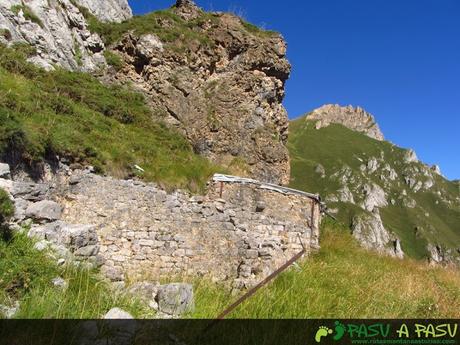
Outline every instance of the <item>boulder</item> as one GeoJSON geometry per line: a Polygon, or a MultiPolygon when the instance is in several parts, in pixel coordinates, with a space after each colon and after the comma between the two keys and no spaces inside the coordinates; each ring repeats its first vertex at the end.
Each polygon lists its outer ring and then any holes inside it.
{"type": "Polygon", "coordinates": [[[21,221],[25,219],[26,215],[26,211],[29,206],[29,204],[31,203],[26,200],[21,198],[16,198],[14,201],[15,211],[13,219],[17,221],[21,221]]]}
{"type": "Polygon", "coordinates": [[[10,191],[14,198],[20,197],[26,200],[31,201],[44,201],[49,192],[50,188],[48,184],[43,183],[21,182],[14,182],[11,191],[10,191]]]}
{"type": "Polygon", "coordinates": [[[352,221],[352,234],[360,243],[364,248],[376,251],[383,254],[387,254],[396,257],[402,258],[404,254],[401,248],[400,241],[387,231],[384,226],[377,208],[372,214],[363,214],[354,217],[352,221]]]}
{"type": "Polygon", "coordinates": [[[126,319],[134,319],[134,317],[132,315],[125,311],[119,308],[112,308],[105,314],[103,318],[106,319],[113,319],[117,320],[126,319]]]}
{"type": "Polygon", "coordinates": [[[9,179],[11,178],[10,166],[9,165],[4,163],[0,163],[0,178],[9,179]]]}
{"type": "Polygon", "coordinates": [[[2,316],[6,318],[6,319],[10,319],[14,317],[17,312],[18,312],[20,307],[20,303],[17,301],[15,301],[12,306],[4,305],[0,304],[0,316],[2,316]]]}
{"type": "Polygon", "coordinates": [[[373,211],[377,207],[384,207],[388,205],[385,192],[379,185],[375,184],[367,184],[363,186],[363,190],[365,197],[364,201],[362,205],[362,208],[368,211],[373,211]]]}
{"type": "Polygon", "coordinates": [[[431,169],[434,173],[438,175],[443,176],[441,170],[441,168],[437,165],[433,165],[431,168],[431,169]]]}
{"type": "Polygon", "coordinates": [[[53,285],[54,286],[62,289],[66,289],[68,285],[68,284],[64,279],[60,277],[55,277],[57,278],[53,278],[51,282],[53,285]]]}
{"type": "Polygon", "coordinates": [[[414,150],[410,149],[406,151],[405,150],[404,158],[403,158],[405,163],[418,162],[418,158],[414,150]]]}
{"type": "Polygon", "coordinates": [[[183,314],[187,312],[193,311],[194,307],[194,300],[193,289],[192,285],[183,283],[174,283],[172,284],[163,285],[158,288],[157,300],[159,311],[171,315],[179,315],[183,314]]]}
{"type": "Polygon", "coordinates": [[[48,200],[44,200],[35,203],[29,206],[26,211],[26,216],[34,219],[40,221],[51,221],[60,220],[62,213],[62,207],[57,203],[53,201],[48,200]]]}
{"type": "Polygon", "coordinates": [[[51,243],[53,248],[59,256],[66,257],[69,251],[75,255],[78,259],[87,259],[91,257],[95,257],[99,252],[99,242],[95,226],[91,225],[75,224],[70,224],[60,221],[57,221],[42,225],[33,225],[29,231],[28,236],[38,239],[47,243],[51,243]]]}

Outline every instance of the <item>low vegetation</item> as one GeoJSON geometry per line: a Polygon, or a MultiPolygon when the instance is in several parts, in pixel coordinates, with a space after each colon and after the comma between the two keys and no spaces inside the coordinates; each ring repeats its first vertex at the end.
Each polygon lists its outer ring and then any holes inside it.
{"type": "Polygon", "coordinates": [[[9,218],[14,214],[14,206],[7,193],[2,189],[0,189],[0,224],[2,223],[9,218]]]}
{"type": "Polygon", "coordinates": [[[24,234],[17,233],[8,241],[0,240],[0,304],[8,306],[14,305],[14,301],[20,301],[19,311],[13,316],[17,318],[62,318],[66,319],[81,318],[100,318],[113,307],[120,307],[139,317],[153,316],[152,311],[145,307],[137,300],[129,296],[114,292],[105,281],[101,279],[96,271],[83,267],[77,267],[72,264],[64,266],[58,266],[51,252],[41,252],[34,249],[34,242],[24,234]],[[54,286],[52,279],[60,277],[68,283],[67,287],[54,286]]]}
{"type": "MultiPolygon", "coordinates": [[[[185,20],[173,12],[172,8],[163,10],[156,11],[140,16],[136,16],[121,23],[109,23],[101,22],[84,7],[80,6],[75,1],[74,4],[78,7],[85,17],[89,24],[89,30],[99,34],[108,46],[120,40],[125,33],[132,32],[136,35],[155,34],[168,47],[173,50],[184,52],[191,45],[199,44],[210,48],[214,47],[214,42],[203,28],[205,23],[215,25],[219,23],[219,15],[207,12],[201,12],[198,17],[190,20],[185,20]]],[[[241,25],[243,30],[250,34],[262,37],[270,37],[278,33],[272,31],[264,30],[241,19],[241,25]]]]}
{"type": "Polygon", "coordinates": [[[123,66],[123,63],[122,58],[113,52],[106,50],[104,52],[104,56],[108,65],[111,66],[117,71],[121,70],[123,66]]]}
{"type": "Polygon", "coordinates": [[[179,49],[192,42],[197,42],[208,47],[213,45],[208,36],[200,30],[200,26],[207,20],[216,21],[217,19],[214,15],[203,12],[201,16],[191,21],[186,21],[177,15],[170,9],[162,10],[153,12],[140,16],[136,16],[121,23],[106,23],[100,21],[85,8],[77,5],[85,17],[89,24],[90,31],[97,33],[101,36],[106,44],[110,45],[120,40],[122,36],[128,32],[132,32],[137,35],[141,35],[151,33],[157,35],[160,40],[173,48],[179,49]]]}
{"type": "Polygon", "coordinates": [[[26,62],[26,58],[34,52],[29,46],[17,45],[12,49],[0,45],[0,158],[4,160],[25,162],[31,166],[36,165],[48,158],[58,155],[76,163],[93,165],[99,172],[106,172],[121,178],[135,173],[148,181],[156,181],[169,188],[181,187],[196,191],[202,190],[207,179],[218,169],[205,159],[195,154],[186,139],[179,133],[166,127],[146,104],[142,95],[117,86],[104,86],[95,78],[87,74],[67,71],[60,69],[50,72],[46,72],[26,62]],[[143,168],[144,172],[134,169],[135,164],[143,168]]]}
{"type": "MultiPolygon", "coordinates": [[[[460,317],[460,274],[458,270],[430,266],[426,263],[408,259],[401,260],[382,256],[361,248],[345,227],[327,222],[322,229],[321,248],[319,252],[281,275],[272,283],[265,287],[237,308],[229,317],[234,318],[456,318],[460,317]]],[[[202,318],[213,318],[220,314],[236,298],[215,285],[208,283],[196,284],[197,294],[197,312],[191,317],[202,318]]]]}

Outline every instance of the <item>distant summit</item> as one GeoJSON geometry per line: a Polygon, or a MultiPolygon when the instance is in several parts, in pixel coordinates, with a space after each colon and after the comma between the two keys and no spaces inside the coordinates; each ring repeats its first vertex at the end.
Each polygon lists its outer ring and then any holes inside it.
{"type": "Polygon", "coordinates": [[[308,120],[317,120],[316,127],[318,129],[329,126],[332,123],[340,124],[350,129],[364,133],[370,137],[380,141],[384,140],[384,136],[375,120],[373,116],[360,107],[354,107],[350,105],[344,107],[339,105],[328,104],[312,111],[307,117],[308,120]]]}

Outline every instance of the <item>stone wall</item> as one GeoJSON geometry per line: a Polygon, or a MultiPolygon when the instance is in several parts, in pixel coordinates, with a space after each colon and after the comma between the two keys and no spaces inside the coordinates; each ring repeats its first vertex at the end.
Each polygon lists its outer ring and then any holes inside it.
{"type": "Polygon", "coordinates": [[[216,281],[227,281],[237,288],[248,287],[264,278],[302,249],[301,239],[308,253],[318,247],[320,208],[315,196],[294,193],[285,188],[277,190],[252,180],[244,180],[233,182],[211,181],[206,196],[192,196],[180,191],[169,194],[155,185],[131,180],[118,180],[81,171],[73,173],[71,177],[61,177],[56,194],[57,200],[64,206],[63,221],[73,224],[91,224],[96,226],[100,242],[99,261],[103,262],[101,269],[112,281],[158,279],[163,276],[180,275],[209,276],[216,281]]]}

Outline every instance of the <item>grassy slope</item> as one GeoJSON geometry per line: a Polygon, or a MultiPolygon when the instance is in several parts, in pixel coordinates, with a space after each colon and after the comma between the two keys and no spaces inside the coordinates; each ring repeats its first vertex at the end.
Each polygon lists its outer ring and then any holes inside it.
{"type": "MultiPolygon", "coordinates": [[[[230,315],[231,318],[424,318],[456,318],[460,317],[460,273],[456,270],[430,267],[426,264],[409,259],[400,260],[381,256],[361,248],[347,231],[335,225],[328,224],[322,228],[321,250],[311,258],[300,263],[300,269],[291,268],[269,285],[263,288],[253,297],[245,302],[230,315]]],[[[237,297],[231,297],[223,291],[208,284],[203,284],[197,288],[197,311],[192,317],[214,317],[224,310],[237,297]]]]}
{"type": "MultiPolygon", "coordinates": [[[[382,209],[381,214],[385,225],[402,239],[403,250],[412,257],[421,258],[425,257],[427,240],[433,243],[438,243],[447,247],[457,248],[460,244],[460,210],[456,204],[449,205],[441,201],[437,206],[434,202],[440,198],[435,195],[435,191],[440,190],[449,200],[455,200],[459,195],[457,186],[439,176],[435,176],[436,184],[432,191],[413,193],[405,183],[403,178],[404,170],[408,168],[421,168],[421,163],[412,163],[408,164],[403,162],[404,150],[395,146],[390,143],[377,141],[357,132],[352,131],[340,125],[333,125],[316,131],[313,121],[307,121],[303,117],[291,122],[290,127],[289,149],[291,154],[292,181],[290,186],[303,190],[319,193],[324,196],[334,192],[340,187],[338,181],[329,178],[332,173],[338,171],[345,165],[349,166],[355,174],[359,175],[359,168],[362,163],[358,158],[365,162],[372,157],[380,157],[381,152],[384,152],[385,161],[391,165],[399,175],[398,179],[392,183],[389,197],[397,200],[403,188],[408,192],[408,197],[415,199],[418,207],[414,209],[403,207],[400,203],[382,209]],[[315,168],[319,163],[325,167],[327,177],[323,179],[315,172],[315,168]],[[415,232],[416,227],[422,228],[417,235],[415,232]],[[424,214],[429,213],[429,218],[424,214]]],[[[332,204],[328,206],[340,208],[339,219],[344,223],[348,225],[355,214],[363,211],[356,206],[344,203],[332,204]]],[[[381,185],[379,174],[369,176],[372,181],[381,185]]]]}
{"type": "Polygon", "coordinates": [[[98,80],[86,74],[59,70],[47,73],[25,62],[29,48],[21,46],[11,49],[0,45],[0,158],[8,158],[13,153],[20,159],[33,165],[52,155],[66,156],[75,161],[94,165],[101,171],[106,171],[116,176],[123,176],[134,171],[132,167],[137,164],[146,170],[143,176],[146,180],[154,180],[171,187],[187,187],[193,190],[198,190],[204,186],[206,179],[217,169],[205,159],[194,154],[186,139],[178,133],[166,127],[155,114],[145,103],[141,95],[120,87],[103,86],[98,80]]]}

